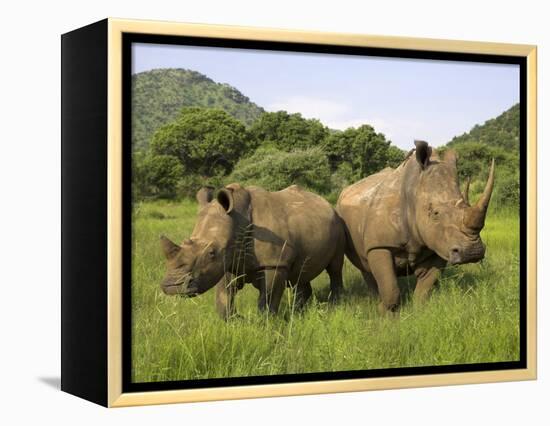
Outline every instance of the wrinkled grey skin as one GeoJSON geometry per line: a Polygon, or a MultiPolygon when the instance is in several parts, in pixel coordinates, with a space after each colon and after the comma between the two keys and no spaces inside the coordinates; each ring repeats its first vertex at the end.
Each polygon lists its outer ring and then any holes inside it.
{"type": "Polygon", "coordinates": [[[342,271],[345,243],[345,232],[343,223],[329,203],[322,198],[295,185],[278,192],[269,192],[257,187],[244,188],[237,184],[231,184],[217,192],[215,199],[213,188],[203,188],[197,194],[199,209],[197,221],[191,237],[178,246],[165,237],[161,237],[161,245],[167,260],[167,273],[161,285],[162,290],[169,295],[194,296],[203,293],[216,285],[216,304],[219,314],[226,319],[235,315],[234,295],[246,283],[252,283],[259,291],[258,307],[276,314],[283,293],[287,284],[295,288],[297,309],[302,308],[312,294],[310,282],[324,270],[330,275],[331,299],[337,299],[342,289],[342,271]]]}
{"type": "Polygon", "coordinates": [[[494,160],[484,192],[477,204],[470,206],[466,189],[463,196],[459,189],[455,151],[448,150],[443,159],[438,158],[426,142],[415,140],[415,147],[397,169],[387,168],[344,189],[338,199],[337,210],[346,225],[347,238],[346,255],[355,266],[361,270],[369,287],[378,291],[381,298],[379,312],[395,311],[399,305],[400,293],[397,284],[397,276],[413,274],[418,278],[414,294],[415,300],[422,301],[426,299],[446,264],[460,264],[480,261],[484,257],[485,247],[479,235],[483,226],[494,183],[494,160]]]}

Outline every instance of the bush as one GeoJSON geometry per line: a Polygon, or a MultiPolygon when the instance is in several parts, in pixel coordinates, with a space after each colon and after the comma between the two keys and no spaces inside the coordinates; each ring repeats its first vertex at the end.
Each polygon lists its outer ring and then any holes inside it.
{"type": "Polygon", "coordinates": [[[189,198],[194,199],[196,194],[199,189],[205,186],[212,186],[216,188],[223,186],[223,177],[219,176],[209,177],[205,177],[194,174],[190,174],[181,178],[178,182],[177,187],[175,191],[178,197],[185,198],[189,198]]]}
{"type": "Polygon", "coordinates": [[[501,170],[495,177],[495,186],[493,196],[494,202],[496,206],[503,206],[507,205],[514,206],[519,206],[520,188],[519,174],[517,169],[515,172],[510,172],[506,170],[501,170]]]}
{"type": "Polygon", "coordinates": [[[133,196],[138,199],[151,197],[158,198],[171,198],[175,196],[177,184],[183,175],[183,168],[178,159],[169,155],[152,155],[138,152],[133,155],[133,196]]]}
{"type": "Polygon", "coordinates": [[[328,157],[331,167],[333,171],[337,170],[342,164],[348,164],[350,168],[348,177],[355,181],[381,170],[389,166],[396,167],[404,158],[404,152],[400,149],[391,145],[391,142],[387,140],[383,134],[377,133],[372,126],[367,125],[363,125],[357,128],[350,128],[344,131],[332,133],[327,139],[324,144],[324,150],[328,157]]]}
{"type": "Polygon", "coordinates": [[[330,192],[326,196],[327,200],[332,204],[335,205],[340,194],[343,189],[348,186],[356,182],[351,165],[348,163],[341,163],[338,167],[331,175],[330,192]]]}
{"type": "Polygon", "coordinates": [[[495,159],[496,165],[496,170],[498,174],[512,172],[519,167],[519,159],[517,153],[507,151],[497,146],[492,146],[477,142],[468,141],[448,147],[446,146],[438,149],[439,154],[443,155],[445,151],[450,148],[454,149],[458,155],[458,170],[459,178],[463,180],[470,177],[474,180],[486,180],[492,159],[495,159]]]}
{"type": "Polygon", "coordinates": [[[238,162],[232,174],[226,179],[226,183],[237,182],[244,186],[256,185],[270,191],[281,190],[293,184],[297,184],[318,193],[329,193],[331,184],[331,175],[328,161],[324,153],[318,148],[314,148],[289,152],[280,151],[274,148],[260,148],[253,155],[238,162]]]}
{"type": "Polygon", "coordinates": [[[244,125],[223,110],[198,108],[183,108],[176,120],[160,128],[153,136],[151,144],[151,149],[154,155],[168,155],[178,159],[186,173],[210,177],[229,174],[237,160],[251,150],[249,137],[244,125]]]}
{"type": "MultiPolygon", "coordinates": [[[[512,172],[505,168],[495,168],[495,183],[489,207],[491,211],[497,211],[506,207],[517,208],[519,205],[520,189],[519,175],[517,170],[512,172]]],[[[485,188],[487,180],[487,174],[481,179],[473,180],[470,186],[469,195],[470,203],[474,204],[480,197],[485,188]]]]}
{"type": "Polygon", "coordinates": [[[313,119],[307,119],[303,117],[298,113],[290,114],[285,111],[280,111],[276,112],[267,112],[261,115],[252,125],[250,129],[250,135],[256,145],[261,147],[272,146],[278,149],[289,152],[298,149],[305,149],[320,146],[329,133],[328,128],[323,125],[319,120],[313,119]]]}

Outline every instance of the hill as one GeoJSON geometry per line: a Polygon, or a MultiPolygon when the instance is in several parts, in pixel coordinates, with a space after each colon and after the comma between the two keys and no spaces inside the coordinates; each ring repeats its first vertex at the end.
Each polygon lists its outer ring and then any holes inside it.
{"type": "Polygon", "coordinates": [[[191,106],[217,108],[225,111],[248,126],[261,114],[264,110],[235,88],[225,83],[217,83],[199,72],[183,69],[157,69],[132,75],[132,91],[133,95],[132,104],[133,137],[134,149],[143,150],[147,148],[154,132],[161,126],[174,120],[181,108],[191,106]]]}
{"type": "Polygon", "coordinates": [[[483,124],[474,126],[469,132],[452,139],[442,150],[448,147],[455,149],[459,155],[459,175],[461,182],[468,178],[472,179],[471,193],[478,196],[483,190],[487,177],[490,162],[493,158],[496,163],[496,175],[495,188],[491,204],[495,207],[500,207],[506,205],[517,205],[519,201],[519,113],[519,104],[516,104],[495,118],[488,120],[483,124]]]}
{"type": "Polygon", "coordinates": [[[500,147],[509,150],[518,151],[519,147],[519,105],[518,103],[495,118],[488,120],[483,124],[474,126],[470,131],[454,138],[448,143],[449,147],[468,142],[477,142],[492,146],[500,147]]]}

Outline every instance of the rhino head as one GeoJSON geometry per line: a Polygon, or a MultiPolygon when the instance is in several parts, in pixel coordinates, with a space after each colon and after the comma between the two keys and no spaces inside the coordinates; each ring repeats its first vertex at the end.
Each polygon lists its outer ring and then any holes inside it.
{"type": "Polygon", "coordinates": [[[213,188],[203,188],[196,194],[199,205],[198,218],[191,236],[179,246],[163,235],[160,242],[162,250],[166,258],[167,271],[161,285],[163,292],[169,295],[179,295],[191,297],[204,293],[215,285],[230,268],[233,255],[234,237],[236,228],[240,225],[238,221],[240,206],[243,202],[243,194],[247,195],[246,191],[237,185],[231,185],[217,192],[215,199],[213,188]],[[237,197],[232,193],[236,190],[240,193],[237,197]]]}
{"type": "Polygon", "coordinates": [[[414,187],[406,193],[414,200],[414,217],[412,221],[415,225],[417,236],[425,245],[451,264],[459,264],[476,262],[484,258],[485,246],[480,237],[480,232],[484,226],[486,215],[494,184],[494,175],[495,165],[493,160],[491,166],[488,179],[483,193],[477,203],[470,205],[468,194],[469,181],[463,194],[460,193],[457,170],[457,155],[452,149],[445,152],[443,160],[432,156],[432,150],[426,142],[420,141],[415,141],[416,149],[415,155],[417,164],[416,173],[417,179],[412,179],[414,187]]]}

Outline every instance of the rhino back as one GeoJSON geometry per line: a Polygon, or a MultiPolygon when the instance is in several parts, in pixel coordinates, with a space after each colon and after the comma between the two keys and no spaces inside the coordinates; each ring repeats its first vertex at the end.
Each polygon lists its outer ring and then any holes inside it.
{"type": "Polygon", "coordinates": [[[295,185],[277,192],[269,192],[256,188],[247,188],[251,194],[252,216],[254,225],[255,253],[260,264],[284,265],[291,269],[291,275],[301,274],[301,279],[310,280],[320,273],[328,264],[337,250],[343,250],[344,238],[344,231],[343,224],[331,205],[321,197],[295,185]]]}

